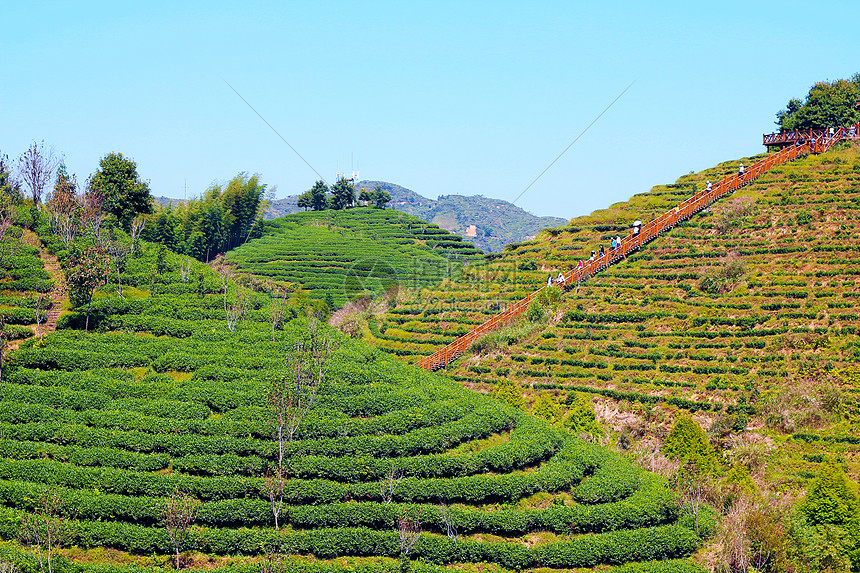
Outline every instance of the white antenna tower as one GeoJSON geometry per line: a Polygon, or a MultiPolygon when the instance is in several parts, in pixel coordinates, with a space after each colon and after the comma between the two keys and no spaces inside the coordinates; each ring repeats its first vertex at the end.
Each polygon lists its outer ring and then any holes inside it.
{"type": "Polygon", "coordinates": [[[336,174],[336,181],[344,180],[350,183],[354,184],[358,182],[359,178],[359,172],[355,166],[354,153],[351,153],[351,172],[349,173],[337,171],[336,174]]]}

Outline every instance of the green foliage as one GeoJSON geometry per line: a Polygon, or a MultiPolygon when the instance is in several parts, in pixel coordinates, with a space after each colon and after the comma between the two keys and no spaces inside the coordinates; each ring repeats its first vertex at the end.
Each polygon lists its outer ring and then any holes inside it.
{"type": "Polygon", "coordinates": [[[91,303],[94,290],[106,283],[110,270],[110,263],[108,257],[99,247],[92,246],[85,248],[76,248],[71,252],[67,263],[66,274],[66,280],[69,286],[69,296],[73,306],[77,307],[91,303]]]}
{"type": "Polygon", "coordinates": [[[756,486],[752,479],[748,468],[742,462],[735,462],[726,474],[726,482],[738,491],[748,495],[754,495],[756,491],[756,486]]]}
{"type": "Polygon", "coordinates": [[[159,243],[176,252],[191,256],[201,261],[211,260],[217,254],[242,244],[252,238],[260,236],[263,212],[266,206],[266,185],[261,183],[259,175],[240,173],[224,185],[212,184],[199,199],[188,201],[176,208],[169,206],[160,209],[147,219],[142,235],[145,240],[159,243]]]}
{"type": "Polygon", "coordinates": [[[843,525],[860,519],[860,503],[856,492],[850,487],[844,474],[833,460],[822,465],[820,475],[808,486],[807,495],[801,507],[811,523],[816,525],[820,524],[843,525]]]}
{"type": "Polygon", "coordinates": [[[392,199],[391,194],[380,186],[377,186],[372,194],[370,198],[376,208],[380,209],[384,209],[387,203],[389,203],[392,199]]]}
{"type": "Polygon", "coordinates": [[[575,392],[569,392],[565,403],[568,407],[568,411],[563,423],[570,431],[577,435],[585,434],[595,436],[602,435],[602,429],[597,420],[593,405],[590,399],[587,395],[575,392]]]}
{"type": "Polygon", "coordinates": [[[510,379],[505,378],[500,380],[496,385],[494,392],[494,396],[498,399],[515,408],[522,409],[525,407],[525,401],[522,394],[522,390],[516,382],[510,379]]]}
{"type": "Polygon", "coordinates": [[[126,231],[130,230],[132,220],[139,214],[147,214],[153,212],[152,202],[148,183],[141,180],[137,172],[137,165],[133,160],[126,158],[120,153],[110,153],[100,160],[99,168],[92,176],[89,182],[89,189],[102,196],[104,201],[103,208],[109,213],[114,216],[121,227],[126,231]]]}
{"type": "Polygon", "coordinates": [[[527,310],[525,315],[527,320],[533,323],[539,322],[543,320],[546,314],[544,307],[538,300],[533,300],[530,304],[527,310]]]}
{"type": "Polygon", "coordinates": [[[840,127],[852,125],[860,122],[860,110],[855,106],[860,99],[860,74],[856,74],[849,80],[842,79],[831,82],[818,82],[811,87],[804,101],[797,99],[790,100],[786,108],[777,113],[777,124],[782,130],[791,131],[818,128],[840,127]]]}
{"type": "Polygon", "coordinates": [[[666,457],[679,460],[685,464],[689,464],[699,472],[710,473],[718,469],[719,463],[714,450],[710,444],[705,433],[695,421],[685,416],[679,416],[663,443],[662,451],[666,457]]]}
{"type": "Polygon", "coordinates": [[[315,211],[320,211],[326,209],[328,200],[327,196],[329,189],[325,182],[321,181],[317,181],[311,189],[310,192],[310,207],[315,211]]]}
{"type": "Polygon", "coordinates": [[[552,424],[557,424],[561,421],[562,411],[559,405],[549,393],[544,392],[539,394],[532,405],[531,413],[536,416],[543,419],[552,424]]]}
{"type": "Polygon", "coordinates": [[[345,209],[354,205],[356,197],[356,190],[352,183],[344,179],[340,179],[331,187],[332,195],[330,202],[332,209],[339,210],[345,209]]]}

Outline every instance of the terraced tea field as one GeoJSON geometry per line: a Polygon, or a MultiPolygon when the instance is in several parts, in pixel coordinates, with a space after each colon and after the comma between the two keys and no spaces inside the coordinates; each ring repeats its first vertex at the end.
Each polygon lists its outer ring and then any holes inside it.
{"type": "MultiPolygon", "coordinates": [[[[272,382],[288,374],[285,358],[308,333],[307,319],[293,318],[273,331],[269,298],[259,293],[248,294],[246,310],[233,329],[228,328],[219,277],[201,264],[181,272],[188,259],[168,254],[163,273],[154,273],[157,249],[149,245],[143,254],[129,260],[124,299],[105,287],[93,302],[89,335],[75,328],[83,322],[79,311],[62,315],[58,329],[40,341],[29,340],[7,358],[0,387],[0,538],[17,539],[25,517],[47,496],[57,499],[57,512],[66,519],[65,556],[77,560],[74,571],[108,571],[122,562],[124,571],[168,564],[173,548],[162,522],[167,500],[181,493],[197,499],[197,515],[183,548],[193,564],[256,572],[267,553],[286,554],[286,571],[394,571],[401,560],[420,571],[443,571],[448,565],[482,563],[494,570],[593,568],[625,564],[620,572],[702,571],[685,560],[713,530],[712,519],[701,516],[698,534],[691,518],[681,515],[675,497],[663,481],[604,449],[443,377],[404,364],[360,342],[328,333],[337,342],[315,405],[286,446],[287,481],[277,529],[264,475],[277,463],[278,449],[268,395],[272,382]],[[414,546],[404,551],[398,525],[406,517],[413,524],[414,546]],[[184,280],[203,272],[202,283],[184,280]]],[[[19,548],[0,543],[0,557],[36,566],[19,548]]]]}
{"type": "Polygon", "coordinates": [[[55,304],[50,295],[56,284],[49,272],[45,270],[43,262],[39,256],[40,248],[24,242],[22,229],[13,226],[0,241],[0,321],[2,321],[5,341],[11,341],[14,346],[21,340],[34,336],[43,328],[49,312],[55,304]]]}
{"type": "Polygon", "coordinates": [[[227,253],[227,260],[235,262],[241,270],[258,276],[300,285],[320,300],[330,293],[337,307],[354,298],[369,295],[378,295],[398,284],[418,288],[437,284],[443,279],[458,274],[462,264],[482,259],[482,253],[457,235],[398,211],[361,207],[342,211],[329,210],[296,214],[265,223],[263,236],[227,253]]]}
{"type": "MultiPolygon", "coordinates": [[[[652,410],[697,412],[703,421],[743,430],[750,420],[789,452],[772,477],[777,484],[801,483],[814,473],[822,440],[857,469],[857,362],[860,355],[860,316],[857,312],[860,228],[860,151],[845,147],[780,166],[581,285],[573,285],[557,304],[545,304],[546,317],[533,325],[527,321],[488,336],[447,368],[447,374],[470,387],[491,391],[500,379],[514,379],[533,401],[539,394],[560,402],[569,390],[592,394],[617,436],[641,433],[643,427],[620,421],[632,412],[647,420],[652,410]]],[[[416,361],[545,283],[547,275],[569,270],[601,244],[608,249],[611,236],[625,235],[633,219],[648,220],[689,196],[693,182],[702,190],[706,179],[716,180],[737,170],[737,162],[728,162],[703,172],[682,177],[676,186],[659,186],[626,202],[572,221],[568,227],[547,230],[537,240],[509,247],[498,259],[433,289],[426,289],[381,317],[370,317],[365,338],[385,351],[416,361]]]]}

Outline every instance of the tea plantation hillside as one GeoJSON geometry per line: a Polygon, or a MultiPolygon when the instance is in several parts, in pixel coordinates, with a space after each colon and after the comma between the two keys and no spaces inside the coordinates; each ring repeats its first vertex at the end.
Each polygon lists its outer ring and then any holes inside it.
{"type": "Polygon", "coordinates": [[[414,217],[397,211],[360,207],[341,211],[331,210],[293,214],[265,223],[263,237],[251,241],[228,253],[226,259],[236,263],[240,270],[259,276],[300,285],[320,300],[329,295],[337,307],[358,296],[380,294],[396,285],[419,287],[433,285],[457,272],[463,264],[481,259],[482,253],[460,237],[414,217]]]}
{"type": "MultiPolygon", "coordinates": [[[[573,286],[557,300],[545,299],[530,310],[531,318],[485,337],[466,355],[448,366],[447,373],[470,387],[492,392],[500,381],[515,380],[531,403],[537,402],[546,417],[561,422],[570,391],[590,396],[615,440],[624,447],[643,436],[664,436],[668,422],[679,413],[695,413],[715,442],[779,489],[791,489],[815,475],[826,451],[837,454],[854,476],[860,468],[860,381],[860,315],[857,311],[860,273],[860,149],[844,147],[778,167],[583,284],[573,286]],[[741,458],[752,449],[754,457],[741,458]]],[[[382,350],[416,362],[546,282],[548,273],[570,270],[602,244],[608,250],[611,237],[627,234],[631,221],[649,219],[669,209],[706,182],[737,171],[738,160],[680,178],[677,185],[662,186],[542,234],[537,240],[512,246],[482,268],[469,268],[460,279],[414,293],[412,300],[381,315],[368,315],[365,338],[382,350]]]]}
{"type": "Polygon", "coordinates": [[[51,297],[57,286],[39,255],[41,249],[26,242],[27,238],[38,241],[33,234],[26,235],[20,227],[10,227],[0,241],[0,301],[0,322],[3,326],[2,344],[16,346],[19,341],[41,333],[45,326],[49,313],[55,314],[59,311],[51,297]]]}
{"type": "MultiPolygon", "coordinates": [[[[441,376],[413,368],[358,341],[343,338],[323,325],[316,327],[297,308],[273,308],[269,296],[224,280],[210,268],[141,242],[125,266],[122,297],[114,279],[96,292],[89,313],[89,333],[82,331],[87,304],[60,317],[57,330],[38,340],[29,339],[4,359],[0,397],[0,562],[30,573],[46,555],[13,542],[32,539],[33,524],[58,523],[60,559],[53,562],[54,571],[148,571],[168,567],[174,552],[187,567],[236,571],[444,571],[450,565],[470,570],[599,569],[626,573],[702,571],[686,559],[713,530],[713,520],[702,512],[696,522],[681,513],[674,494],[660,478],[593,444],[441,376]],[[322,357],[322,381],[314,403],[292,438],[279,443],[275,438],[274,390],[294,372],[296,355],[322,357]],[[171,537],[164,524],[180,502],[191,508],[190,528],[171,537]],[[282,446],[285,482],[280,490],[272,477],[282,446]],[[272,506],[282,500],[277,522],[272,506]]],[[[43,240],[63,257],[63,245],[42,228],[43,240]]]]}

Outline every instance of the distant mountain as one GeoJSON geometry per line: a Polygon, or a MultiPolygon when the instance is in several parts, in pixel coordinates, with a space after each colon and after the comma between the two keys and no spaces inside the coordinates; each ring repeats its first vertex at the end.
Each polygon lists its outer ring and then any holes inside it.
{"type": "MultiPolygon", "coordinates": [[[[378,186],[388,191],[392,197],[390,207],[435,224],[442,228],[462,236],[484,252],[499,252],[508,244],[529,239],[545,228],[566,225],[569,220],[556,217],[538,217],[506,201],[489,198],[479,195],[470,196],[454,195],[440,196],[437,200],[430,199],[401,186],[383,181],[361,181],[356,185],[357,189],[373,189],[378,186]]],[[[297,205],[297,195],[274,201],[264,215],[268,220],[301,211],[297,205]]]]}

